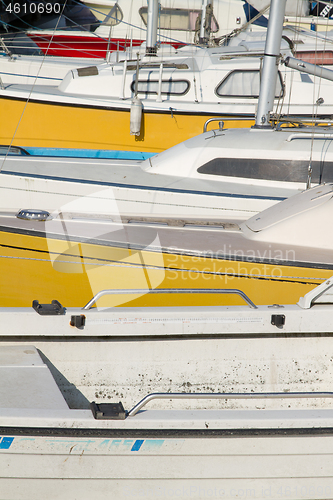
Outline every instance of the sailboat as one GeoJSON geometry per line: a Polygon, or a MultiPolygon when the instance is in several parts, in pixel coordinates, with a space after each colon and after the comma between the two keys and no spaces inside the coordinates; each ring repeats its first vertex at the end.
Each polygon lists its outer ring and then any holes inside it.
{"type": "MultiPolygon", "coordinates": [[[[58,86],[29,85],[23,84],[4,85],[0,92],[0,112],[8,117],[5,124],[0,125],[0,139],[2,144],[24,147],[106,149],[154,153],[162,151],[202,132],[208,120],[228,120],[228,125],[233,127],[250,126],[254,121],[259,91],[261,62],[264,52],[264,40],[245,43],[241,37],[237,45],[209,48],[192,46],[176,50],[169,46],[163,46],[157,51],[155,31],[153,22],[148,25],[146,46],[135,50],[128,50],[121,56],[117,55],[107,63],[70,70],[58,86]],[[32,121],[36,126],[30,127],[32,121]]],[[[282,65],[275,89],[274,102],[280,104],[279,114],[291,113],[310,120],[313,113],[313,94],[319,78],[304,77],[293,69],[282,65]]],[[[330,98],[332,82],[321,84],[319,94],[316,98],[318,118],[326,119],[333,114],[330,98]]],[[[291,56],[290,41],[283,40],[282,49],[283,58],[291,56]]]]}
{"type": "Polygon", "coordinates": [[[10,155],[7,148],[2,148],[0,182],[1,204],[3,209],[40,208],[51,212],[71,202],[79,204],[82,197],[88,197],[91,202],[95,199],[97,204],[102,200],[117,203],[117,210],[128,216],[152,216],[161,217],[229,219],[236,221],[245,220],[259,212],[311,186],[326,182],[332,182],[333,138],[331,127],[280,127],[263,129],[223,129],[210,131],[186,141],[164,152],[145,160],[115,159],[60,158],[28,155],[30,149],[10,148],[10,155]]]}
{"type": "MultiPolygon", "coordinates": [[[[27,156],[7,157],[5,165],[16,164],[16,170],[1,171],[2,184],[16,205],[16,213],[1,218],[1,242],[5,264],[3,273],[10,285],[3,292],[2,300],[5,305],[27,306],[36,298],[47,302],[55,298],[66,306],[83,305],[97,295],[105,305],[123,305],[129,302],[138,306],[147,306],[158,303],[158,293],[145,293],[154,289],[170,290],[195,289],[241,289],[260,305],[266,301],[294,303],[304,289],[308,291],[330,275],[332,266],[330,242],[324,228],[328,223],[332,192],[331,184],[322,184],[329,179],[332,136],[329,130],[321,129],[317,134],[312,128],[274,129],[268,124],[272,107],[280,44],[276,37],[267,39],[267,56],[263,69],[268,86],[261,89],[256,128],[234,131],[234,153],[247,164],[246,178],[242,164],[232,160],[228,163],[228,143],[222,142],[231,135],[221,130],[207,133],[184,144],[165,154],[168,161],[163,165],[163,155],[147,160],[144,179],[140,181],[143,172],[138,165],[121,164],[120,169],[107,171],[107,161],[99,171],[100,163],[80,161],[80,170],[73,179],[67,163],[42,161],[29,164],[27,156]],[[204,150],[200,159],[196,144],[210,143],[214,156],[204,150]],[[294,194],[313,184],[318,186],[303,193],[294,194]],[[224,144],[224,159],[215,144],[224,144]],[[167,170],[172,168],[182,174],[171,176],[167,170]],[[267,154],[273,163],[271,169],[267,169],[267,154]],[[202,162],[191,168],[191,158],[202,162]],[[310,216],[314,224],[310,234],[308,230],[310,216]],[[62,200],[53,211],[47,211],[57,201],[62,200]],[[31,164],[37,165],[39,171],[32,173],[31,164]],[[266,152],[255,145],[267,144],[266,152]],[[52,165],[52,173],[46,171],[46,164],[52,165]],[[28,164],[29,172],[19,172],[18,167],[26,169],[28,164]],[[102,290],[112,290],[99,297],[102,290]],[[145,207],[141,214],[136,207],[145,207]],[[161,162],[161,175],[157,175],[161,162]]],[[[181,303],[186,304],[194,298],[185,294],[181,303]]],[[[170,292],[167,301],[180,300],[170,292]]],[[[231,303],[235,300],[232,294],[225,299],[231,303]]],[[[199,302],[213,299],[203,298],[197,295],[199,302]]]]}
{"type": "Polygon", "coordinates": [[[39,499],[74,494],[85,500],[96,494],[112,494],[123,500],[131,493],[146,491],[155,499],[164,491],[180,491],[180,498],[190,490],[193,498],[201,499],[204,491],[223,491],[224,498],[233,499],[235,491],[248,491],[260,498],[294,490],[293,498],[329,496],[331,485],[332,392],[330,388],[332,375],[332,277],[302,297],[295,305],[278,304],[231,306],[94,309],[65,309],[55,300],[51,305],[34,302],[31,308],[1,308],[0,393],[0,488],[6,497],[39,499]]]}
{"type": "MultiPolygon", "coordinates": [[[[139,47],[146,39],[145,33],[148,22],[148,12],[147,1],[137,0],[130,3],[123,0],[119,0],[115,3],[107,0],[92,0],[86,4],[101,23],[93,32],[63,29],[59,29],[55,31],[47,30],[29,29],[26,34],[35,42],[42,52],[57,56],[73,56],[84,55],[88,57],[106,57],[109,51],[123,50],[130,47],[139,47]]],[[[196,43],[198,39],[198,26],[202,12],[203,4],[201,0],[193,0],[190,5],[185,0],[179,0],[175,3],[165,0],[159,7],[159,43],[170,44],[175,48],[185,45],[196,43]]],[[[215,0],[211,17],[210,28],[211,36],[217,39],[246,23],[247,19],[243,0],[215,0]]]]}
{"type": "MultiPolygon", "coordinates": [[[[326,229],[330,223],[330,209],[333,198],[333,184],[326,184],[305,191],[269,208],[240,224],[218,219],[185,219],[125,216],[117,211],[117,203],[97,196],[91,200],[88,196],[80,200],[80,204],[72,203],[53,213],[41,210],[20,210],[17,214],[2,212],[0,237],[2,274],[5,285],[1,290],[1,305],[27,307],[36,299],[44,303],[55,299],[66,307],[82,307],[91,301],[101,307],[122,306],[148,307],[161,304],[170,305],[209,304],[219,300],[219,290],[241,289],[255,304],[274,303],[295,303],[303,291],[309,291],[333,274],[332,243],[326,229]],[[210,295],[206,293],[206,289],[212,290],[210,295]],[[179,295],[181,289],[185,294],[179,295]]],[[[239,304],[243,300],[231,292],[222,298],[225,304],[239,304]]]]}
{"type": "MultiPolygon", "coordinates": [[[[132,46],[137,47],[145,40],[144,33],[147,23],[147,7],[145,3],[139,0],[130,11],[129,5],[121,0],[114,4],[106,0],[92,0],[86,4],[102,24],[92,31],[83,31],[66,29],[48,30],[28,29],[27,34],[44,54],[59,56],[76,57],[81,54],[87,57],[106,57],[109,50],[113,51],[132,46]]],[[[213,17],[211,25],[210,42],[217,46],[226,35],[239,31],[248,22],[256,18],[253,22],[256,29],[266,28],[268,22],[269,2],[263,2],[235,0],[214,0],[213,5],[213,17]]],[[[176,7],[170,3],[164,1],[160,7],[159,14],[159,39],[161,43],[169,43],[176,48],[184,44],[195,43],[198,39],[198,32],[195,21],[199,17],[203,2],[191,3],[190,9],[187,4],[178,1],[176,7]]],[[[322,32],[333,26],[333,21],[330,17],[332,9],[323,2],[316,2],[288,0],[285,15],[285,25],[293,25],[322,32]]]]}
{"type": "MultiPolygon", "coordinates": [[[[72,309],[56,300],[46,304],[41,294],[28,308],[1,308],[0,393],[0,488],[7,498],[41,499],[68,496],[85,500],[96,494],[124,499],[131,495],[158,498],[162,495],[198,499],[215,495],[229,499],[245,495],[257,498],[288,496],[296,499],[329,498],[331,494],[332,394],[330,387],[332,376],[332,273],[331,269],[328,278],[310,290],[305,286],[297,304],[289,305],[284,300],[259,306],[238,289],[228,291],[241,296],[247,305],[206,305],[201,301],[201,307],[182,307],[179,289],[176,307],[138,308],[104,308],[96,296],[83,307],[72,309]]],[[[328,261],[324,256],[332,253],[331,216],[333,185],[310,189],[267,210],[238,229],[230,226],[241,239],[256,240],[266,249],[270,242],[282,245],[286,233],[298,257],[311,258],[311,271],[317,272],[313,257],[328,261]]],[[[43,267],[45,248],[37,248],[34,227],[38,228],[38,236],[45,239],[46,232],[55,244],[50,252],[56,266],[90,265],[84,254],[92,246],[84,245],[73,228],[81,222],[79,213],[73,213],[72,224],[63,216],[51,220],[46,212],[22,213],[10,230],[21,246],[15,249],[2,241],[2,249],[21,250],[22,254],[11,255],[23,271],[27,259],[43,267]],[[72,250],[58,259],[61,244],[70,246],[72,250]],[[80,247],[75,255],[74,241],[80,247]]],[[[91,214],[82,226],[88,236],[110,225],[100,209],[98,220],[91,214]]],[[[136,222],[136,240],[147,247],[145,226],[136,222]]],[[[148,277],[158,268],[157,258],[149,271],[143,251],[139,259],[148,277]]],[[[197,227],[202,244],[212,242],[212,232],[204,236],[197,227]]],[[[149,252],[159,245],[151,231],[149,252]]],[[[273,0],[271,8],[282,9],[285,1],[273,0]]],[[[119,244],[118,257],[128,246],[119,244]]],[[[80,293],[81,283],[77,281],[75,293],[80,293]]],[[[1,227],[6,226],[6,217],[2,214],[1,227]]],[[[120,219],[112,221],[120,229],[120,219]]],[[[114,240],[122,241],[114,230],[114,240]]],[[[227,290],[220,290],[220,296],[227,295],[227,290]]],[[[205,294],[214,294],[205,287],[205,294]]],[[[22,273],[21,286],[25,283],[22,273]]]]}
{"type": "MultiPolygon", "coordinates": [[[[244,220],[278,202],[301,191],[307,186],[325,182],[332,182],[332,132],[328,122],[330,118],[326,116],[326,126],[305,127],[301,116],[288,117],[294,122],[283,121],[284,117],[278,113],[274,119],[271,115],[276,95],[275,75],[269,82],[273,92],[269,104],[269,110],[257,118],[256,126],[247,130],[226,129],[219,117],[219,129],[209,130],[158,155],[149,158],[142,162],[138,158],[129,160],[84,159],[80,158],[62,159],[30,156],[30,148],[1,148],[1,203],[3,208],[38,207],[52,211],[69,202],[79,201],[81,196],[97,197],[106,200],[116,200],[119,212],[129,215],[168,217],[221,217],[236,220],[244,220]]],[[[311,86],[322,76],[330,78],[332,73],[327,69],[287,56],[284,61],[303,81],[302,85],[293,87],[302,109],[304,96],[300,90],[308,79],[311,86]]],[[[320,119],[316,118],[325,101],[322,96],[325,85],[320,83],[317,104],[308,105],[307,120],[320,124],[320,119]]],[[[304,44],[304,53],[309,61],[324,60],[323,41],[319,51],[312,53],[308,45],[304,44]]],[[[174,136],[168,134],[168,129],[159,131],[156,124],[155,130],[170,140],[179,140],[181,135],[174,136]]],[[[36,123],[33,131],[40,136],[44,133],[43,123],[36,123]]],[[[144,149],[139,136],[131,135],[138,149],[144,149]]],[[[181,126],[178,118],[169,115],[168,122],[181,126]]],[[[280,58],[280,44],[274,48],[276,61],[280,58]]],[[[55,120],[53,124],[63,134],[62,122],[55,120]]],[[[118,134],[123,142],[124,133],[117,121],[118,134]]],[[[98,134],[98,130],[90,126],[89,130],[98,134]]],[[[78,127],[73,132],[80,135],[78,127]]],[[[265,95],[260,102],[267,102],[265,95]]],[[[186,116],[186,120],[192,120],[191,116],[186,116]]],[[[109,136],[110,132],[106,127],[105,131],[109,136]]],[[[206,130],[211,123],[206,123],[206,130]]]]}

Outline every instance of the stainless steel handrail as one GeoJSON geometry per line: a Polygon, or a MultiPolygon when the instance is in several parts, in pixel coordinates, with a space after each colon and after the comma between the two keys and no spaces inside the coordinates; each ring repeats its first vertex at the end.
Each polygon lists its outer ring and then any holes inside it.
{"type": "Polygon", "coordinates": [[[240,290],[236,289],[186,289],[151,289],[153,290],[145,289],[123,289],[103,290],[97,293],[83,308],[83,310],[89,310],[95,303],[98,299],[105,295],[132,294],[173,294],[177,293],[186,294],[234,294],[238,295],[243,298],[246,303],[252,308],[257,309],[257,306],[249,299],[245,293],[240,290]]]}
{"type": "Polygon", "coordinates": [[[286,393],[281,393],[198,393],[154,393],[150,394],[145,397],[127,413],[127,416],[134,416],[149,402],[155,399],[280,399],[303,398],[333,398],[333,392],[290,392],[286,393]]]}
{"type": "Polygon", "coordinates": [[[203,132],[207,132],[207,127],[210,122],[214,121],[218,121],[222,123],[222,129],[221,127],[218,129],[223,130],[224,122],[225,121],[254,121],[254,117],[237,117],[229,116],[231,117],[225,116],[223,117],[216,117],[208,119],[205,123],[203,128],[203,132]]]}
{"type": "Polygon", "coordinates": [[[308,139],[310,138],[311,140],[318,139],[328,139],[332,140],[333,138],[333,132],[329,133],[319,133],[316,131],[312,132],[310,131],[307,133],[292,133],[286,140],[287,142],[291,142],[292,140],[303,139],[308,139]]]}
{"type": "Polygon", "coordinates": [[[204,125],[203,130],[204,133],[207,132],[207,127],[209,123],[215,121],[219,121],[219,130],[223,130],[224,122],[222,118],[223,117],[218,117],[214,118],[211,118],[206,121],[204,125]]]}

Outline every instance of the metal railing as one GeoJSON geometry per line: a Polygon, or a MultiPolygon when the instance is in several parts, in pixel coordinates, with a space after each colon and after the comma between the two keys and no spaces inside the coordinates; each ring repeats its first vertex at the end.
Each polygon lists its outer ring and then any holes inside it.
{"type": "Polygon", "coordinates": [[[217,121],[219,122],[219,130],[222,131],[224,126],[224,121],[249,121],[253,122],[254,121],[254,117],[244,117],[234,116],[236,117],[230,116],[225,116],[223,117],[215,117],[208,119],[205,123],[203,128],[203,132],[207,132],[207,127],[210,122],[217,121]]]}
{"type": "Polygon", "coordinates": [[[296,398],[294,399],[305,398],[333,398],[333,392],[284,392],[282,393],[201,393],[197,394],[189,393],[154,393],[150,394],[145,397],[129,411],[126,414],[127,417],[134,416],[149,402],[157,399],[167,399],[171,400],[178,399],[249,399],[289,399],[296,398]]]}
{"type": "Polygon", "coordinates": [[[136,294],[203,294],[235,294],[239,296],[253,309],[257,309],[257,307],[249,298],[245,293],[240,290],[236,289],[198,289],[184,288],[180,289],[174,288],[176,289],[151,289],[153,290],[145,289],[121,289],[103,290],[97,293],[83,308],[83,310],[88,310],[95,304],[97,300],[106,295],[136,294]]]}

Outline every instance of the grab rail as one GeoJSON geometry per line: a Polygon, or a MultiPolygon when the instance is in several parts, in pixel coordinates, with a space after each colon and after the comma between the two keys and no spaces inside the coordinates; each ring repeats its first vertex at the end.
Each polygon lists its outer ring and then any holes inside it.
{"type": "Polygon", "coordinates": [[[150,290],[144,289],[123,289],[103,290],[97,293],[82,309],[85,310],[89,310],[95,303],[98,299],[105,295],[132,294],[166,294],[170,293],[172,294],[179,293],[184,294],[188,293],[199,294],[234,294],[238,295],[243,298],[246,303],[253,309],[257,309],[257,306],[249,299],[245,293],[240,290],[236,289],[189,289],[154,289],[150,290]]]}
{"type": "Polygon", "coordinates": [[[333,392],[289,392],[287,393],[202,393],[198,394],[190,393],[153,393],[146,396],[126,414],[127,417],[134,416],[149,402],[155,399],[279,399],[302,398],[333,398],[333,392]]]}
{"type": "Polygon", "coordinates": [[[221,130],[222,132],[224,125],[224,120],[223,122],[222,117],[218,117],[214,118],[211,118],[206,121],[204,125],[203,130],[204,133],[207,132],[207,127],[209,123],[215,121],[219,121],[219,130],[221,130]]]}
{"type": "Polygon", "coordinates": [[[292,133],[286,140],[287,142],[291,142],[292,140],[299,139],[327,139],[332,140],[333,138],[333,133],[324,133],[310,132],[310,131],[307,133],[303,133],[305,132],[299,133],[292,133]]]}
{"type": "Polygon", "coordinates": [[[225,116],[223,117],[216,117],[208,119],[205,123],[203,128],[203,132],[207,132],[207,127],[209,123],[214,121],[218,121],[220,122],[219,126],[219,130],[222,131],[224,126],[224,120],[229,121],[254,121],[254,117],[231,117],[225,116]]]}

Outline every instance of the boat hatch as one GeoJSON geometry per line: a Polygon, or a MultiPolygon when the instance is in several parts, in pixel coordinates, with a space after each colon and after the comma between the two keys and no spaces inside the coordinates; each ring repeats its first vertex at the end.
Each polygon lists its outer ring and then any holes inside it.
{"type": "Polygon", "coordinates": [[[333,185],[319,185],[318,188],[309,190],[292,197],[268,209],[253,217],[246,222],[246,226],[253,232],[259,232],[282,221],[319,206],[327,202],[332,198],[333,192],[333,185]]]}

